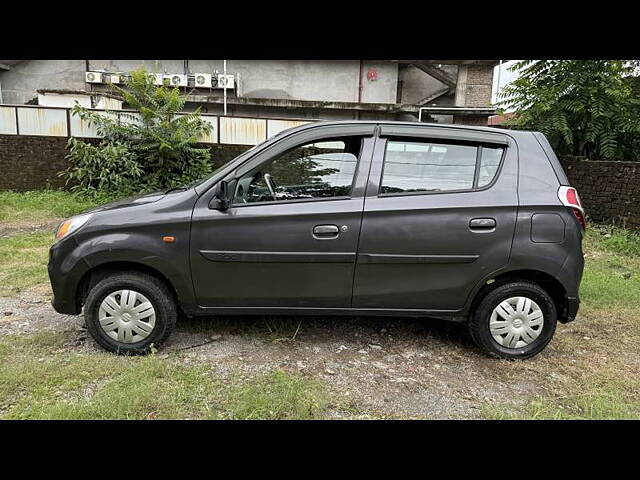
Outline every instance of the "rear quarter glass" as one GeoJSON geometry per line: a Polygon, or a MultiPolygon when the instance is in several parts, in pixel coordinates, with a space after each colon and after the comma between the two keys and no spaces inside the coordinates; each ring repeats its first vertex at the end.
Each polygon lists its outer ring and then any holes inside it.
{"type": "Polygon", "coordinates": [[[542,133],[538,132],[533,132],[534,137],[535,137],[542,149],[550,163],[561,185],[569,185],[568,179],[562,167],[560,162],[548,141],[546,137],[542,133]]]}
{"type": "Polygon", "coordinates": [[[521,207],[538,206],[559,206],[563,205],[558,197],[558,188],[562,185],[561,178],[566,182],[566,176],[559,165],[557,172],[534,132],[512,132],[517,141],[519,161],[519,178],[518,187],[519,203],[521,207]],[[559,171],[562,177],[557,176],[559,171]]]}

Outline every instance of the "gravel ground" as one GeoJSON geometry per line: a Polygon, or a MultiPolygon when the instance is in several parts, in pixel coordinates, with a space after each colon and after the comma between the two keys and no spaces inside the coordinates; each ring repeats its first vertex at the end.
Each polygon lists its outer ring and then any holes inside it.
{"type": "Polygon", "coordinates": [[[44,222],[34,224],[32,221],[26,220],[20,222],[4,223],[6,222],[0,223],[0,238],[20,234],[27,233],[50,232],[53,234],[56,230],[62,219],[52,219],[44,222]]]}
{"type": "MultiPolygon", "coordinates": [[[[330,394],[330,417],[338,418],[481,418],[482,403],[522,405],[535,395],[544,393],[545,368],[536,369],[566,354],[566,347],[554,348],[554,341],[540,356],[525,362],[511,362],[486,358],[473,344],[464,326],[433,320],[379,317],[212,317],[181,321],[159,355],[176,355],[186,363],[208,363],[223,378],[234,373],[249,376],[276,368],[307,375],[324,382],[330,394]]],[[[100,350],[84,328],[83,316],[60,315],[50,306],[51,292],[47,283],[23,292],[15,297],[0,297],[0,335],[27,334],[46,329],[72,332],[72,347],[88,352],[100,350]]],[[[563,335],[564,326],[560,325],[556,335],[563,335]]]]}

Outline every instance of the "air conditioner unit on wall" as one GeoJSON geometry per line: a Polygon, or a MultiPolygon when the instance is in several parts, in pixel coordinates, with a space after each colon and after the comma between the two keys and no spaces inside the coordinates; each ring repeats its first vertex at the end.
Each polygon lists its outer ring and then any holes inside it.
{"type": "Polygon", "coordinates": [[[99,72],[94,72],[88,71],[90,72],[85,72],[85,81],[88,83],[103,83],[103,74],[99,72]]]}
{"type": "Polygon", "coordinates": [[[188,77],[187,75],[175,74],[167,74],[169,75],[165,75],[165,79],[169,79],[169,85],[177,87],[186,87],[188,84],[188,77]]]}
{"type": "Polygon", "coordinates": [[[216,88],[222,88],[233,89],[235,88],[234,75],[229,75],[218,74],[217,77],[218,80],[216,88]]]}
{"type": "Polygon", "coordinates": [[[197,73],[194,75],[195,87],[200,88],[213,88],[213,83],[211,82],[215,79],[216,84],[217,82],[217,77],[214,77],[210,74],[202,73],[197,73]]]}
{"type": "Polygon", "coordinates": [[[160,86],[164,84],[164,75],[159,73],[154,73],[156,74],[150,74],[149,77],[151,81],[152,81],[154,85],[160,86]]]}
{"type": "Polygon", "coordinates": [[[125,78],[121,75],[117,74],[109,74],[104,76],[105,78],[105,83],[115,84],[119,84],[123,83],[124,79],[125,78]]]}

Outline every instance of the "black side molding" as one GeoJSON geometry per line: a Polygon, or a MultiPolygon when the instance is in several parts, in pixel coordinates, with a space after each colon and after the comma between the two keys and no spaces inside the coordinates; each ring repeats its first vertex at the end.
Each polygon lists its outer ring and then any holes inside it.
{"type": "Polygon", "coordinates": [[[353,263],[355,260],[355,253],[341,252],[334,253],[332,252],[271,252],[249,251],[226,251],[200,250],[200,254],[205,258],[213,262],[236,262],[259,263],[271,262],[274,263],[353,263]]]}
{"type": "Polygon", "coordinates": [[[364,253],[358,255],[357,263],[364,263],[389,264],[454,264],[471,263],[477,260],[480,256],[476,255],[409,255],[387,254],[370,254],[364,253]]]}

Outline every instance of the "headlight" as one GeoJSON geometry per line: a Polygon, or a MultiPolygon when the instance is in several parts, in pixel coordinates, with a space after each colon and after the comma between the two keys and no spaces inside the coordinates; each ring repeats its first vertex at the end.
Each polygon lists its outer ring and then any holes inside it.
{"type": "Polygon", "coordinates": [[[73,217],[65,221],[59,226],[55,236],[58,241],[76,231],[80,228],[91,218],[92,214],[85,214],[73,217]]]}

